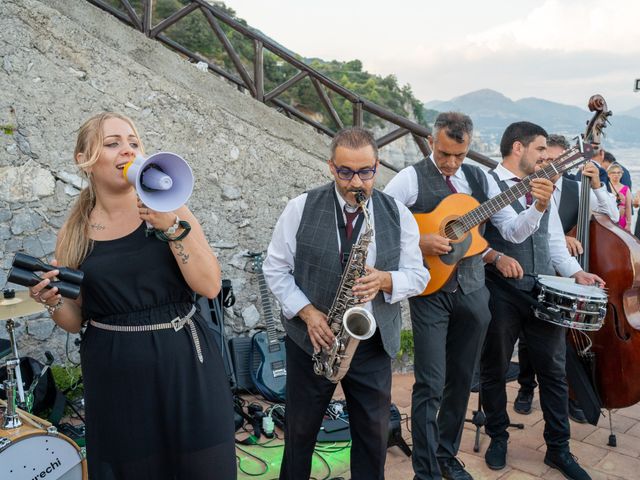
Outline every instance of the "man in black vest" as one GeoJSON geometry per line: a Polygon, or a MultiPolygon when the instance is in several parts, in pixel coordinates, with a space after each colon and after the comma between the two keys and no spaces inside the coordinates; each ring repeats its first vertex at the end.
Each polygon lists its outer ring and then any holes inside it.
{"type": "MultiPolygon", "coordinates": [[[[414,338],[415,380],[412,398],[412,423],[413,451],[412,460],[416,480],[441,479],[467,480],[473,478],[456,458],[460,443],[474,370],[491,316],[488,306],[489,295],[485,285],[483,260],[480,254],[459,261],[456,272],[444,287],[431,295],[410,298],[410,305],[414,338]]],[[[497,183],[478,167],[462,164],[471,143],[473,124],[469,117],[456,111],[438,115],[429,141],[433,152],[432,156],[398,173],[384,190],[409,207],[413,213],[432,212],[445,197],[455,192],[470,194],[481,202],[500,193],[497,183]]],[[[535,207],[519,215],[509,206],[492,215],[490,222],[515,243],[522,241],[534,232],[550,200],[553,185],[547,180],[539,179],[532,182],[533,196],[537,199],[535,207]]],[[[443,255],[451,250],[450,241],[436,232],[421,232],[421,248],[424,255],[443,255]]]]}
{"type": "MultiPolygon", "coordinates": [[[[547,465],[559,470],[567,478],[575,480],[589,480],[589,476],[578,464],[569,451],[568,390],[565,376],[566,330],[558,325],[537,319],[534,315],[528,297],[534,297],[535,275],[554,275],[556,271],[562,276],[571,277],[581,284],[605,283],[597,276],[583,271],[575,259],[569,255],[557,209],[553,203],[545,213],[537,231],[519,246],[504,238],[500,232],[488,224],[485,237],[493,249],[484,257],[488,265],[487,284],[491,293],[490,303],[493,316],[487,334],[481,360],[481,396],[486,418],[485,431],[492,439],[485,456],[486,464],[495,471],[504,468],[506,463],[509,418],[506,409],[506,392],[505,377],[518,335],[521,331],[526,340],[534,370],[540,383],[540,395],[545,424],[544,437],[548,448],[544,460],[547,465]]],[[[537,125],[527,122],[517,122],[506,128],[500,146],[503,162],[490,172],[503,191],[534,171],[538,162],[546,158],[546,131],[537,125]]],[[[511,204],[516,210],[527,211],[527,205],[522,199],[511,204]]]]}
{"type": "Polygon", "coordinates": [[[424,290],[429,276],[420,256],[418,224],[406,207],[373,187],[379,163],[375,139],[368,131],[355,127],[340,131],[333,140],[328,165],[334,181],[303,194],[290,201],[277,222],[263,270],[268,285],[281,304],[286,337],[287,383],[286,387],[285,444],[280,480],[298,480],[310,478],[313,451],[324,414],[337,385],[314,373],[313,353],[332,347],[335,337],[328,325],[327,315],[336,297],[350,250],[367,227],[355,197],[355,191],[363,191],[368,200],[366,206],[373,223],[374,236],[368,248],[366,275],[359,278],[349,295],[355,295],[363,307],[373,313],[378,326],[373,337],[359,342],[349,370],[341,382],[346,397],[352,443],[351,454],[351,480],[382,480],[384,476],[390,409],[391,379],[391,359],[399,352],[401,316],[399,301],[424,290]]]}
{"type": "MultiPolygon", "coordinates": [[[[580,193],[580,183],[564,176],[560,176],[555,183],[553,201],[557,206],[569,253],[575,257],[583,252],[582,246],[576,238],[566,235],[577,225],[580,193]]],[[[528,356],[526,342],[521,334],[518,346],[518,356],[520,370],[518,380],[520,387],[518,394],[514,402],[514,410],[521,414],[529,414],[532,410],[533,394],[536,386],[535,375],[528,356]]],[[[607,191],[605,185],[601,183],[597,166],[592,162],[587,162],[581,172],[585,176],[590,177],[590,209],[595,212],[608,215],[613,223],[617,224],[619,217],[619,211],[617,207],[615,197],[607,191]]],[[[564,151],[570,148],[569,143],[563,135],[550,134],[547,140],[547,158],[539,164],[543,166],[559,157],[564,151]]],[[[569,399],[569,417],[580,424],[588,422],[584,413],[575,401],[569,399]]]]}

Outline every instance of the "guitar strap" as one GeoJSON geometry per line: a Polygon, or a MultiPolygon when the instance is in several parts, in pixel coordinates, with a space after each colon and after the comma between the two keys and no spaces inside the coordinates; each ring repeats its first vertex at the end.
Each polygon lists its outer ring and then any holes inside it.
{"type": "Polygon", "coordinates": [[[472,192],[472,196],[481,203],[485,202],[489,199],[486,193],[473,172],[471,166],[464,164],[463,163],[461,167],[472,192]]]}
{"type": "MultiPolygon", "coordinates": [[[[472,167],[468,165],[462,164],[462,169],[466,179],[472,192],[472,196],[481,204],[489,200],[488,196],[484,189],[476,177],[472,167]]],[[[478,227],[481,234],[484,234],[485,225],[484,223],[478,227]]]]}

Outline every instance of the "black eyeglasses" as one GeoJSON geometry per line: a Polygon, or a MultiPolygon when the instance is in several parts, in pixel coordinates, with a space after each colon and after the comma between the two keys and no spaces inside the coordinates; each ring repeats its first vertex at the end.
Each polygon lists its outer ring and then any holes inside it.
{"type": "Polygon", "coordinates": [[[355,171],[349,168],[343,167],[339,167],[331,160],[338,177],[342,180],[350,180],[357,174],[362,181],[371,180],[375,175],[377,167],[362,169],[355,171]]]}

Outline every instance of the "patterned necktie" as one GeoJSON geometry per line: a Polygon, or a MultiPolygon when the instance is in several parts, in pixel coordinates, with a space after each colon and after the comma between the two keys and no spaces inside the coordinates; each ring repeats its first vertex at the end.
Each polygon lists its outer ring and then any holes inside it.
{"type": "MultiPolygon", "coordinates": [[[[533,198],[531,192],[529,191],[528,190],[525,197],[526,201],[526,206],[527,208],[531,206],[533,202],[533,198]]],[[[512,177],[511,180],[517,183],[521,182],[521,179],[517,177],[512,177]]]]}
{"type": "Polygon", "coordinates": [[[347,240],[351,239],[353,232],[353,225],[354,221],[360,213],[360,208],[354,212],[348,212],[345,204],[344,211],[346,218],[346,236],[347,240]]]}
{"type": "Polygon", "coordinates": [[[445,176],[445,181],[451,192],[452,193],[457,193],[457,190],[453,184],[450,179],[450,176],[445,176]]]}

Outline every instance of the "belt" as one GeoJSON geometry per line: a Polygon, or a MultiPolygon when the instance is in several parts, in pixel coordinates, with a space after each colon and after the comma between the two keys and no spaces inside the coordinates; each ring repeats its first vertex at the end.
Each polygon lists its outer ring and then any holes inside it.
{"type": "Polygon", "coordinates": [[[192,317],[196,311],[196,307],[194,304],[188,314],[183,317],[176,317],[169,322],[156,324],[144,325],[115,325],[102,323],[92,319],[89,323],[95,327],[103,330],[119,332],[144,332],[168,329],[173,329],[177,332],[187,325],[189,328],[198,360],[203,364],[203,357],[199,339],[195,325],[192,319],[192,317]]]}

